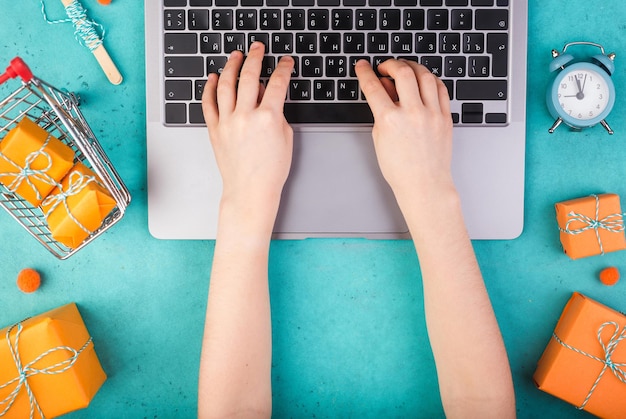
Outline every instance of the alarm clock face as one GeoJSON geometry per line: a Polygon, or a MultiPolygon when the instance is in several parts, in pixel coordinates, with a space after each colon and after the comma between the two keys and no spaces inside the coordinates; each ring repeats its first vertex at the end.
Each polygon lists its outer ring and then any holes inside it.
{"type": "Polygon", "coordinates": [[[608,75],[604,75],[589,66],[582,67],[578,66],[573,66],[561,72],[555,81],[556,91],[560,108],[559,113],[574,120],[582,121],[595,120],[600,117],[604,117],[609,112],[614,100],[612,85],[608,75]]]}

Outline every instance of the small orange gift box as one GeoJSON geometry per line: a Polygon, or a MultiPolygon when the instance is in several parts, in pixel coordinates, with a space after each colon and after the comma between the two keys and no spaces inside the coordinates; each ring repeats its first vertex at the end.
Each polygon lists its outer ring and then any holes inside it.
{"type": "Polygon", "coordinates": [[[624,232],[624,223],[619,196],[615,194],[599,194],[557,203],[555,207],[557,220],[560,232],[560,240],[564,251],[570,258],[575,259],[626,249],[626,240],[624,232]]]}
{"type": "Polygon", "coordinates": [[[41,207],[46,217],[50,231],[54,239],[71,248],[77,247],[93,232],[99,228],[107,215],[118,205],[109,192],[101,183],[96,174],[82,163],[77,163],[62,181],[60,186],[56,187],[43,202],[41,207]]]}
{"type": "Polygon", "coordinates": [[[48,194],[72,167],[75,154],[73,150],[28,118],[23,118],[4,138],[0,143],[0,183],[4,184],[7,188],[29,202],[34,206],[38,206],[48,194]]]}
{"type": "Polygon", "coordinates": [[[538,388],[601,418],[626,418],[626,316],[579,293],[574,293],[568,302],[557,324],[552,337],[539,361],[533,378],[538,388]]]}
{"type": "Polygon", "coordinates": [[[106,379],[106,375],[102,369],[94,349],[94,345],[75,304],[72,303],[23,321],[0,331],[0,418],[53,418],[75,410],[87,407],[98,390],[106,379]]]}

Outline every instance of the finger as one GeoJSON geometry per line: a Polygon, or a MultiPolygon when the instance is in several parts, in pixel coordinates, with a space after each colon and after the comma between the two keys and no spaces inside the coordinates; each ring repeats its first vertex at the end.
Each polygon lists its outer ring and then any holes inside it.
{"type": "Polygon", "coordinates": [[[389,78],[383,77],[384,78],[380,78],[380,81],[389,96],[393,102],[398,102],[399,98],[398,97],[397,91],[395,87],[395,84],[393,80],[389,78]]]}
{"type": "Polygon", "coordinates": [[[239,77],[239,85],[237,91],[237,107],[252,108],[256,107],[258,102],[259,90],[259,83],[265,46],[260,42],[255,42],[250,46],[248,54],[243,64],[239,77]]]}
{"type": "Polygon", "coordinates": [[[383,109],[395,106],[387,91],[373,70],[369,62],[365,60],[359,60],[355,65],[355,71],[360,87],[363,92],[375,118],[383,109]]]}
{"type": "Polygon", "coordinates": [[[243,53],[240,51],[233,51],[230,56],[219,78],[217,86],[217,102],[220,115],[221,114],[233,112],[236,104],[236,87],[240,69],[243,61],[243,53]]]}
{"type": "Polygon", "coordinates": [[[218,82],[218,75],[214,73],[210,73],[203,89],[202,100],[202,108],[205,121],[209,129],[216,125],[219,119],[219,114],[217,104],[216,90],[218,82]]]}
{"type": "Polygon", "coordinates": [[[289,56],[283,56],[279,61],[268,82],[260,105],[282,112],[292,71],[294,66],[294,59],[289,56]]]}
{"type": "Polygon", "coordinates": [[[413,70],[418,83],[421,100],[424,105],[430,107],[441,108],[439,93],[439,84],[440,80],[426,67],[413,61],[407,61],[406,62],[413,70]]]}
{"type": "Polygon", "coordinates": [[[442,112],[446,114],[451,114],[450,101],[450,95],[448,90],[446,86],[441,79],[437,78],[439,86],[438,85],[439,102],[442,112]]]}
{"type": "Polygon", "coordinates": [[[420,89],[416,78],[416,74],[414,70],[407,61],[403,61],[392,59],[388,59],[378,66],[379,73],[384,76],[389,76],[393,78],[400,102],[409,106],[421,106],[423,103],[420,96],[420,89]]]}

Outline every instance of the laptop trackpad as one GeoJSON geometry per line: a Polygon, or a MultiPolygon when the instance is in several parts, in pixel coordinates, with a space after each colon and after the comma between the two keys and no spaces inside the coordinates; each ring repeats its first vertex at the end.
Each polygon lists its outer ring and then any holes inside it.
{"type": "Polygon", "coordinates": [[[376,158],[370,130],[359,132],[308,132],[296,131],[294,137],[294,154],[290,176],[284,189],[280,209],[274,231],[278,237],[306,237],[310,235],[322,236],[326,233],[336,236],[338,232],[350,236],[387,235],[391,237],[404,233],[408,230],[391,190],[381,174],[376,158]]]}

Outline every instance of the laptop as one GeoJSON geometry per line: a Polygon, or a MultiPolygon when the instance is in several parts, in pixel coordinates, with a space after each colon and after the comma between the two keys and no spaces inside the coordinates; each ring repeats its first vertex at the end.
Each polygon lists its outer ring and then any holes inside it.
{"type": "Polygon", "coordinates": [[[200,99],[207,73],[221,71],[230,50],[244,50],[256,39],[265,42],[267,54],[261,78],[266,81],[279,57],[288,53],[297,59],[285,106],[285,116],[294,129],[294,153],[290,177],[285,185],[273,238],[358,237],[374,239],[409,238],[408,230],[392,192],[379,171],[371,137],[372,117],[354,76],[352,65],[358,58],[367,58],[374,66],[390,57],[402,57],[420,62],[444,80],[452,100],[453,136],[453,175],[461,200],[465,220],[471,239],[513,239],[522,233],[524,218],[524,184],[527,23],[527,1],[514,0],[145,0],[147,165],[149,230],[154,237],[165,239],[215,239],[221,183],[201,111],[200,99]]]}

